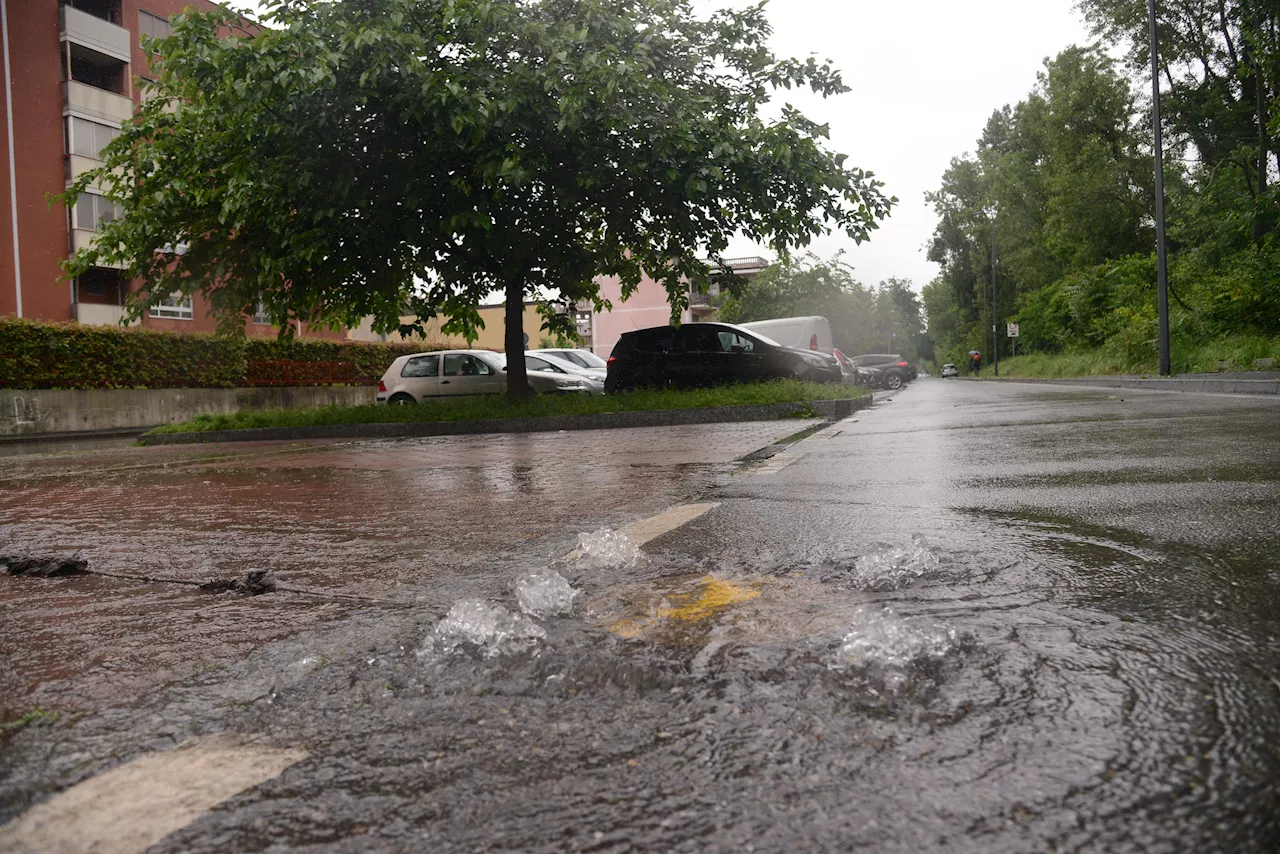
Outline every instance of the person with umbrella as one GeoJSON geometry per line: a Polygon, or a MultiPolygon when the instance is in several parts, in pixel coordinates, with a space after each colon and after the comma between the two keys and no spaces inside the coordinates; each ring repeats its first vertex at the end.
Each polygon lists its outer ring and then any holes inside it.
{"type": "Polygon", "coordinates": [[[976,350],[970,350],[969,354],[971,361],[972,370],[975,376],[979,375],[981,359],[981,352],[976,350]]]}

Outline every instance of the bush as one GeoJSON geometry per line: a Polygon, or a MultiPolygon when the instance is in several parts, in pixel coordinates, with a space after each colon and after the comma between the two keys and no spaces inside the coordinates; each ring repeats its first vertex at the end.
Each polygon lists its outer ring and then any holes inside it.
{"type": "Polygon", "coordinates": [[[426,343],[360,343],[310,339],[292,340],[227,338],[208,334],[163,332],[143,329],[40,322],[0,316],[0,388],[120,388],[231,387],[244,384],[247,361],[338,362],[354,365],[353,382],[375,382],[397,356],[442,347],[426,343]]]}

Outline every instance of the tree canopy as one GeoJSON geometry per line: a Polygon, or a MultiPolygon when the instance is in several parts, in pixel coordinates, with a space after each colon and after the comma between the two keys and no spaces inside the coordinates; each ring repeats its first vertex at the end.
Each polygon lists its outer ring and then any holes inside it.
{"type": "MultiPolygon", "coordinates": [[[[787,105],[766,118],[766,105],[776,90],[804,86],[827,97],[845,90],[838,73],[823,62],[777,58],[765,46],[770,31],[763,4],[698,18],[683,0],[266,0],[262,31],[250,38],[225,37],[233,16],[225,11],[180,15],[170,37],[149,42],[155,83],[132,123],[104,150],[102,167],[81,177],[63,198],[69,205],[91,186],[101,187],[123,210],[68,266],[71,275],[97,264],[119,266],[142,284],[130,299],[135,313],[176,291],[204,293],[227,331],[260,303],[285,331],[292,320],[353,325],[372,314],[376,331],[399,329],[401,314],[445,318],[444,332],[474,336],[480,301],[497,289],[507,297],[507,352],[521,348],[521,306],[526,296],[553,293],[563,305],[589,299],[602,308],[596,275],[618,275],[628,296],[646,273],[666,286],[675,313],[685,305],[689,284],[703,284],[735,233],[768,244],[780,255],[833,228],[864,241],[893,204],[876,179],[826,148],[827,129],[787,105]]],[[[549,333],[568,331],[571,316],[546,303],[543,314],[549,333]]],[[[511,359],[512,389],[525,389],[523,359],[511,359]]]]}
{"type": "Polygon", "coordinates": [[[828,262],[809,255],[798,259],[784,259],[731,290],[720,306],[717,319],[733,324],[787,317],[821,315],[831,324],[834,345],[849,355],[884,351],[888,347],[914,360],[933,357],[932,348],[925,334],[925,324],[920,300],[908,280],[891,278],[872,290],[854,278],[853,269],[838,255],[828,262]]]}

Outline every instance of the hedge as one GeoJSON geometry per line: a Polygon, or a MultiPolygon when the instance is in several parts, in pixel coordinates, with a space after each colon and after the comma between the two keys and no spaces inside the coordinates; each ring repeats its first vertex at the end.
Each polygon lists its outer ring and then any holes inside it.
{"type": "Polygon", "coordinates": [[[43,388],[127,388],[232,387],[244,383],[247,361],[339,362],[354,365],[353,377],[356,382],[376,381],[394,359],[403,354],[441,348],[428,343],[361,343],[307,339],[284,341],[273,339],[234,339],[199,333],[178,333],[129,328],[32,321],[0,316],[0,388],[38,389],[43,388]]]}

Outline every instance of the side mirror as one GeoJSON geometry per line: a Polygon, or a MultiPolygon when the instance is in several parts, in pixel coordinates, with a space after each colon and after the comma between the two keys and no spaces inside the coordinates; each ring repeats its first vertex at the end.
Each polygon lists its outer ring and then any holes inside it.
{"type": "Polygon", "coordinates": [[[736,344],[731,346],[731,351],[738,354],[746,352],[745,346],[740,344],[736,344]]]}

